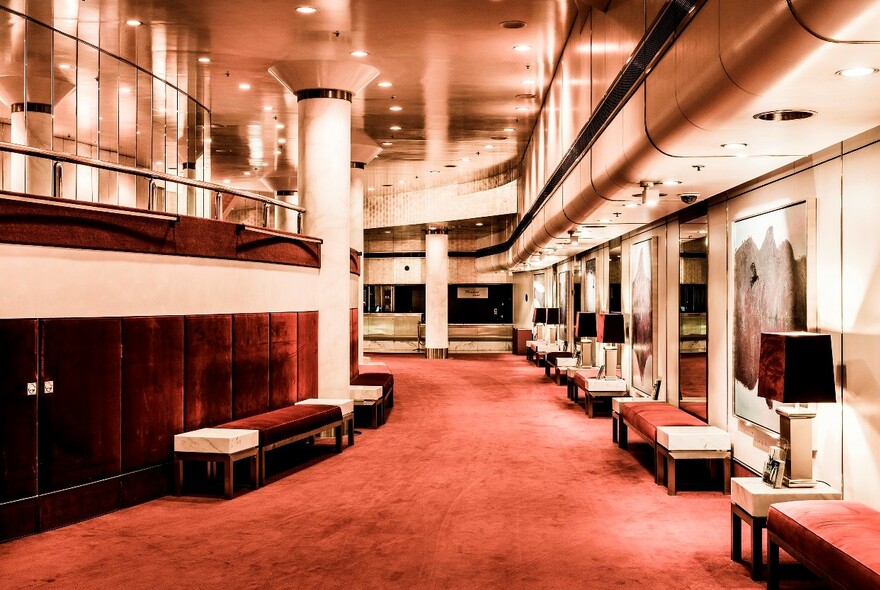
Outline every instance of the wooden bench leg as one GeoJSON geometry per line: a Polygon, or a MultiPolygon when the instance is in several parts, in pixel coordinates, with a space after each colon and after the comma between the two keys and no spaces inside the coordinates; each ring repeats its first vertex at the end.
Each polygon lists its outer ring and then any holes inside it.
{"type": "Polygon", "coordinates": [[[231,456],[227,456],[222,459],[222,461],[224,472],[224,491],[226,499],[231,499],[233,496],[233,464],[231,456]]]}
{"type": "Polygon", "coordinates": [[[353,446],[355,441],[354,422],[354,413],[352,412],[351,416],[347,422],[348,428],[348,442],[349,446],[353,446]]]}
{"type": "Polygon", "coordinates": [[[175,495],[180,496],[182,491],[183,471],[183,461],[178,459],[175,462],[175,495]]]}
{"type": "MultiPolygon", "coordinates": [[[[768,590],[778,590],[779,586],[779,547],[772,539],[768,537],[768,564],[767,587],[768,590]]],[[[759,560],[753,556],[753,563],[755,563],[759,560]]]]}
{"type": "Polygon", "coordinates": [[[668,495],[676,496],[676,462],[674,457],[670,455],[667,455],[665,463],[665,467],[667,484],[667,489],[668,495]]]}
{"type": "Polygon", "coordinates": [[[731,459],[729,455],[723,459],[723,493],[726,495],[730,495],[731,491],[731,459]]]}
{"type": "Polygon", "coordinates": [[[618,416],[612,412],[612,442],[617,444],[618,440],[618,428],[619,430],[618,421],[618,416]]]}
{"type": "Polygon", "coordinates": [[[335,451],[339,454],[342,450],[343,428],[342,424],[334,428],[335,436],[335,451]]]}
{"type": "Polygon", "coordinates": [[[258,460],[259,454],[257,454],[249,458],[250,468],[250,472],[251,480],[254,490],[258,489],[260,485],[259,476],[258,460]]]}
{"type": "Polygon", "coordinates": [[[259,485],[265,485],[266,463],[266,453],[265,449],[261,448],[259,454],[258,477],[259,485]]]}
{"type": "Polygon", "coordinates": [[[731,503],[731,560],[735,562],[742,562],[742,551],[741,547],[742,537],[742,520],[736,512],[735,508],[735,504],[731,503]]]}
{"type": "Polygon", "coordinates": [[[618,444],[619,448],[624,449],[628,449],[628,428],[621,417],[618,421],[618,444]]]}
{"type": "MultiPolygon", "coordinates": [[[[764,528],[765,520],[761,519],[753,519],[751,530],[752,562],[751,575],[752,579],[757,581],[763,579],[763,537],[762,533],[764,528]]],[[[768,562],[769,564],[770,554],[769,550],[770,544],[768,541],[768,562]]],[[[778,546],[776,546],[777,554],[777,569],[778,567],[778,546]]]]}

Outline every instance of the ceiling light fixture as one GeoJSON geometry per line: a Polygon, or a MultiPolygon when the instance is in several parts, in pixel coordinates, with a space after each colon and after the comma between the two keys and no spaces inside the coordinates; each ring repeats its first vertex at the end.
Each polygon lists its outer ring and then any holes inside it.
{"type": "Polygon", "coordinates": [[[263,107],[263,111],[267,111],[268,112],[273,110],[273,107],[270,105],[266,105],[263,107]]]}
{"type": "Polygon", "coordinates": [[[744,149],[749,144],[743,143],[725,143],[727,144],[722,144],[721,147],[726,149],[735,150],[744,149]]]}
{"type": "Polygon", "coordinates": [[[278,141],[279,144],[283,144],[282,145],[287,143],[287,139],[285,138],[279,138],[278,141]]]}
{"type": "Polygon", "coordinates": [[[523,106],[514,107],[516,111],[524,112],[530,110],[529,107],[523,106]]]}
{"type": "Polygon", "coordinates": [[[577,245],[579,244],[580,236],[572,230],[573,231],[569,231],[569,244],[572,245],[577,245]]]}
{"type": "Polygon", "coordinates": [[[392,87],[392,82],[388,81],[382,81],[377,84],[377,86],[384,88],[392,87]]]}
{"type": "Polygon", "coordinates": [[[494,149],[495,147],[495,146],[491,144],[487,144],[483,146],[486,149],[494,149]]]}
{"type": "Polygon", "coordinates": [[[877,73],[880,69],[871,67],[853,67],[839,70],[834,74],[844,77],[863,77],[877,73]]]}
{"type": "Polygon", "coordinates": [[[350,52],[350,54],[354,57],[365,57],[369,55],[370,54],[366,51],[362,50],[355,50],[350,52]]]}
{"type": "Polygon", "coordinates": [[[222,180],[223,185],[224,184],[228,184],[230,183],[230,179],[226,178],[222,180]]]}
{"type": "Polygon", "coordinates": [[[484,226],[484,223],[482,222],[476,222],[475,225],[476,227],[480,227],[484,226]]]}
{"type": "Polygon", "coordinates": [[[763,112],[753,115],[754,120],[755,119],[766,121],[787,121],[804,119],[809,118],[817,114],[815,111],[808,110],[788,109],[778,109],[776,110],[763,112]]]}
{"type": "Polygon", "coordinates": [[[388,128],[393,131],[398,131],[402,129],[401,127],[397,125],[394,125],[388,128]]]}
{"type": "Polygon", "coordinates": [[[514,98],[528,100],[533,100],[538,97],[533,93],[523,93],[521,94],[517,94],[514,98]]]}
{"type": "Polygon", "coordinates": [[[668,179],[667,180],[663,180],[661,184],[665,186],[675,186],[680,185],[683,183],[681,181],[668,179]]]}
{"type": "Polygon", "coordinates": [[[251,89],[251,85],[248,83],[240,83],[238,86],[239,89],[243,90],[247,90],[251,89]]]}
{"type": "Polygon", "coordinates": [[[62,70],[67,70],[71,69],[71,65],[66,63],[62,63],[58,65],[58,68],[62,70]]]}
{"type": "Polygon", "coordinates": [[[660,202],[660,193],[659,189],[656,189],[653,181],[643,181],[639,184],[642,188],[641,198],[642,200],[642,205],[649,207],[654,207],[660,202]]]}
{"type": "Polygon", "coordinates": [[[389,110],[397,112],[402,110],[402,107],[397,105],[395,105],[390,107],[389,106],[389,110]]]}
{"type": "Polygon", "coordinates": [[[371,192],[376,190],[375,189],[374,187],[368,187],[368,189],[367,190],[371,192]]]}
{"type": "Polygon", "coordinates": [[[141,21],[134,19],[128,19],[130,20],[126,20],[126,25],[133,27],[137,27],[142,25],[143,24],[141,21]]]}
{"type": "Polygon", "coordinates": [[[384,146],[389,146],[393,145],[393,142],[382,142],[381,145],[384,146]]]}
{"type": "Polygon", "coordinates": [[[623,206],[627,208],[634,208],[639,206],[638,203],[630,202],[626,203],[623,206]]]}
{"type": "Polygon", "coordinates": [[[506,127],[508,128],[504,128],[503,131],[509,133],[515,132],[515,129],[511,127],[506,127]]]}
{"type": "Polygon", "coordinates": [[[244,174],[244,176],[251,176],[251,172],[250,171],[246,171],[242,174],[244,174]]]}
{"type": "Polygon", "coordinates": [[[318,9],[312,6],[299,6],[295,9],[297,13],[306,14],[314,14],[318,9]]]}
{"type": "Polygon", "coordinates": [[[390,230],[384,230],[383,234],[384,233],[386,234],[390,234],[393,232],[390,230]]]}
{"type": "Polygon", "coordinates": [[[278,129],[280,130],[285,128],[285,125],[280,123],[276,124],[276,129],[278,129]]]}
{"type": "Polygon", "coordinates": [[[471,161],[471,158],[467,157],[463,157],[459,160],[463,162],[467,162],[471,161]]]}
{"type": "Polygon", "coordinates": [[[602,218],[597,221],[600,223],[610,223],[611,220],[606,218],[602,218]]]}
{"type": "Polygon", "coordinates": [[[520,29],[526,27],[526,22],[519,20],[507,20],[499,23],[500,26],[505,29],[520,29]]]}
{"type": "Polygon", "coordinates": [[[203,56],[204,57],[200,57],[196,60],[200,63],[206,64],[211,62],[211,60],[209,57],[203,56]]]}
{"type": "Polygon", "coordinates": [[[525,44],[520,44],[513,46],[514,51],[525,52],[532,50],[532,46],[525,44]]]}

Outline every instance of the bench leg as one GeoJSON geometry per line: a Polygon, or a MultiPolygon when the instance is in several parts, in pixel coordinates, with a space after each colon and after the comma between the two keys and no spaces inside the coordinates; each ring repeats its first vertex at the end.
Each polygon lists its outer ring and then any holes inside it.
{"type": "Polygon", "coordinates": [[[266,451],[261,448],[259,452],[258,478],[259,485],[265,485],[266,463],[266,451]]]}
{"type": "MultiPolygon", "coordinates": [[[[752,564],[751,573],[751,578],[757,581],[763,578],[763,532],[765,520],[754,518],[751,527],[752,564]]],[[[770,544],[768,541],[768,564],[770,559],[770,551],[769,550],[770,544]]],[[[778,565],[778,546],[776,546],[777,554],[777,567],[778,565]]]]}
{"type": "Polygon", "coordinates": [[[250,468],[250,474],[253,487],[256,490],[260,487],[258,461],[259,453],[249,458],[250,468]]]}
{"type": "Polygon", "coordinates": [[[731,491],[731,459],[729,455],[723,459],[723,493],[726,495],[730,495],[731,491]]]}
{"type": "Polygon", "coordinates": [[[231,456],[225,456],[222,461],[224,472],[224,491],[226,499],[231,499],[233,496],[233,464],[231,456]]]}
{"type": "Polygon", "coordinates": [[[742,520],[736,513],[733,502],[731,505],[731,560],[735,562],[742,562],[742,551],[741,547],[742,537],[742,520]]]}
{"type": "Polygon", "coordinates": [[[628,429],[622,418],[618,420],[618,444],[619,448],[624,449],[628,449],[628,429]]]}
{"type": "Polygon", "coordinates": [[[666,456],[665,466],[668,495],[676,496],[676,465],[675,458],[671,456],[666,456]]]}
{"type": "Polygon", "coordinates": [[[342,424],[334,428],[335,436],[335,451],[339,454],[342,450],[343,428],[342,424]]]}
{"type": "Polygon", "coordinates": [[[618,440],[618,419],[617,415],[612,412],[612,442],[617,444],[618,440]]]}
{"type": "Polygon", "coordinates": [[[178,459],[179,460],[175,460],[175,495],[179,496],[181,495],[183,476],[183,461],[178,459]]]}
{"type": "MultiPolygon", "coordinates": [[[[779,547],[774,543],[772,539],[768,538],[768,565],[767,588],[769,590],[778,590],[779,586],[779,547]]],[[[753,563],[755,563],[759,560],[753,556],[753,563]]]]}
{"type": "Polygon", "coordinates": [[[348,428],[348,442],[349,446],[353,446],[355,441],[354,422],[354,415],[352,411],[351,416],[347,422],[348,428]]]}
{"type": "Polygon", "coordinates": [[[374,429],[378,428],[378,406],[379,402],[373,404],[372,409],[372,414],[371,427],[374,429]]]}

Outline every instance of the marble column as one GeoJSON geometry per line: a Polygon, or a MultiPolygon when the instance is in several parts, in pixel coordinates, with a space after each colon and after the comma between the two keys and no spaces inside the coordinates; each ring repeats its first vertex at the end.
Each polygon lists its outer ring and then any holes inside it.
{"type": "Polygon", "coordinates": [[[513,321],[515,328],[533,330],[532,318],[534,306],[533,295],[533,275],[528,272],[518,272],[514,273],[513,284],[513,321]]]}
{"type": "Polygon", "coordinates": [[[350,239],[350,247],[360,253],[360,274],[351,276],[351,287],[350,306],[357,309],[358,333],[357,355],[358,363],[363,357],[364,325],[363,277],[365,272],[364,247],[364,208],[366,165],[380,153],[381,149],[362,131],[352,131],[353,138],[351,152],[351,192],[350,239]]]}
{"type": "Polygon", "coordinates": [[[448,334],[448,278],[449,274],[448,251],[448,232],[444,229],[427,230],[425,241],[426,263],[426,335],[425,339],[426,355],[427,359],[442,359],[447,357],[449,345],[448,334]]]}
{"type": "Polygon", "coordinates": [[[297,187],[301,204],[306,210],[303,222],[303,233],[322,239],[321,266],[316,287],[320,295],[317,299],[318,317],[318,397],[348,397],[350,377],[350,292],[349,279],[350,269],[351,97],[379,74],[377,70],[359,63],[304,60],[279,63],[270,68],[270,73],[298,97],[298,154],[297,187]]]}
{"type": "MultiPolygon", "coordinates": [[[[52,105],[40,102],[16,102],[11,105],[11,142],[26,146],[47,149],[52,149],[52,132],[53,126],[52,105]]],[[[53,196],[53,188],[52,161],[47,159],[28,157],[18,154],[11,154],[11,191],[46,196],[53,196]]]]}

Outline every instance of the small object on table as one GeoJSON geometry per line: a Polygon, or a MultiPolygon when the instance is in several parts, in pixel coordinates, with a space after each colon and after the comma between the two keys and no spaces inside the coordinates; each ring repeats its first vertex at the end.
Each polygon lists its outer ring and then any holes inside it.
{"type": "Polygon", "coordinates": [[[838,500],[842,498],[841,492],[820,481],[813,488],[773,488],[765,484],[760,477],[733,477],[731,481],[731,560],[738,562],[742,562],[742,522],[745,521],[751,528],[751,549],[752,553],[751,576],[752,580],[761,580],[764,576],[763,551],[763,539],[762,532],[766,525],[767,514],[771,505],[780,502],[803,500],[838,500]]]}
{"type": "Polygon", "coordinates": [[[216,428],[205,428],[198,430],[174,435],[175,485],[175,494],[180,496],[183,480],[183,461],[202,461],[212,463],[222,463],[224,467],[224,491],[226,499],[231,499],[233,495],[233,463],[239,459],[249,458],[251,462],[251,478],[254,489],[259,488],[258,465],[259,432],[255,430],[216,428]]]}

